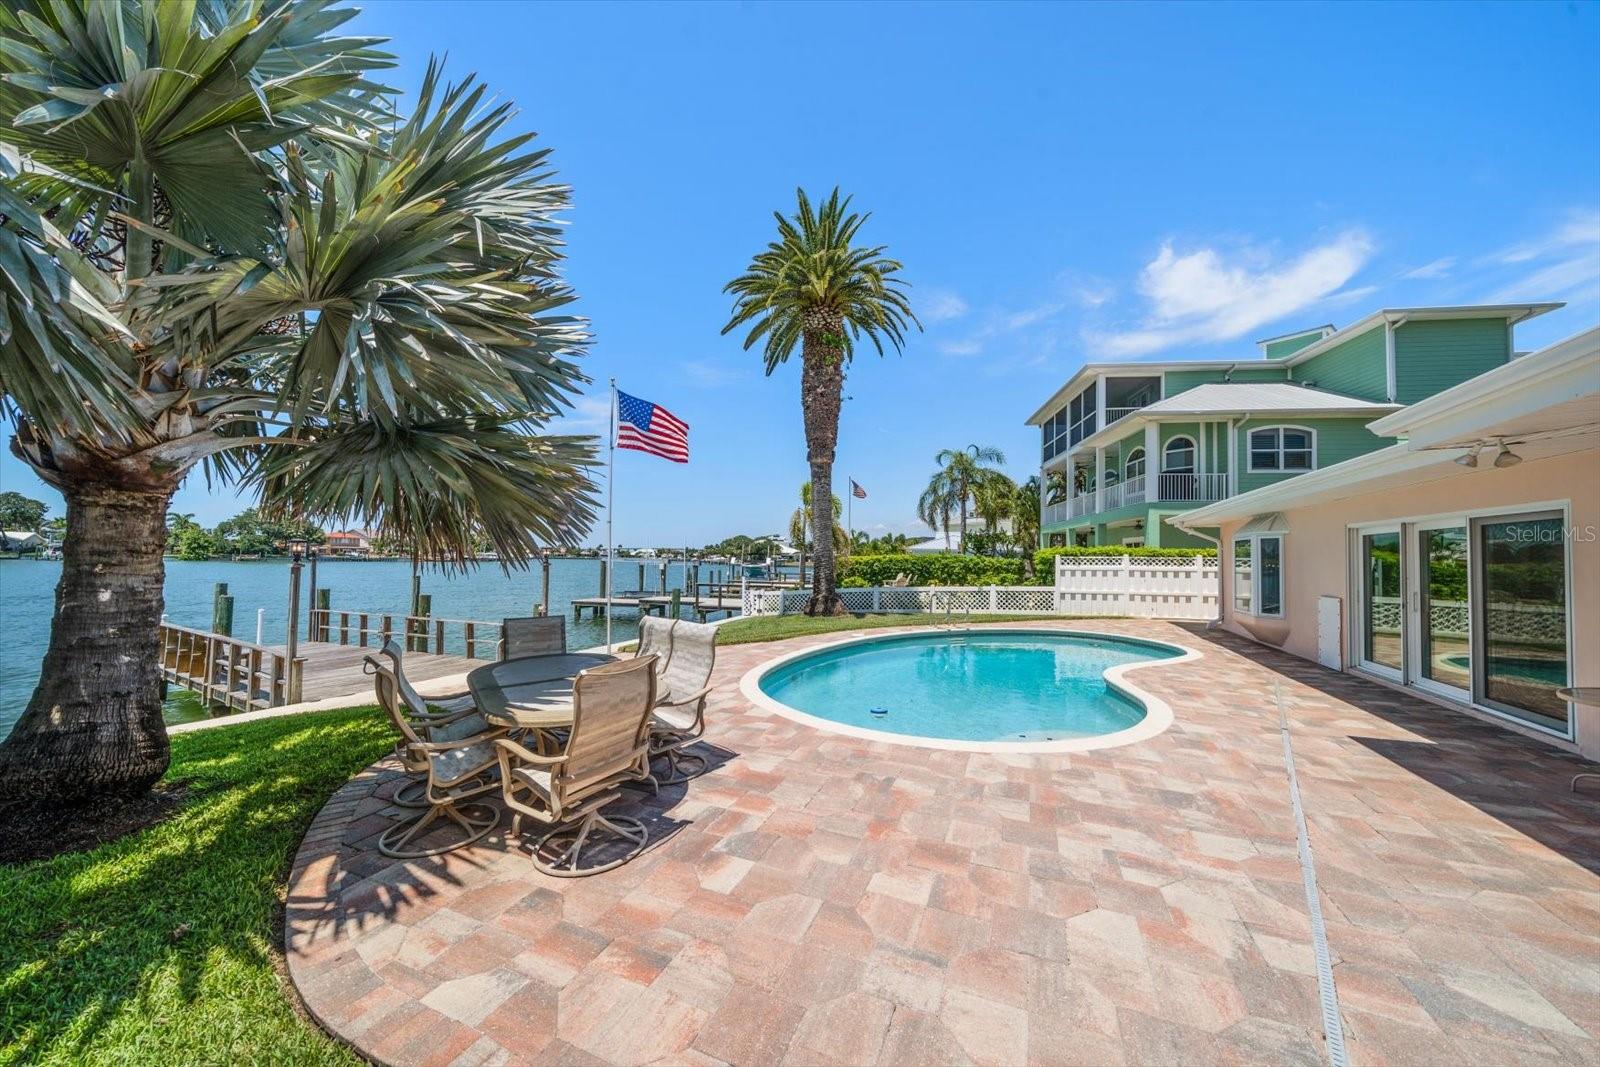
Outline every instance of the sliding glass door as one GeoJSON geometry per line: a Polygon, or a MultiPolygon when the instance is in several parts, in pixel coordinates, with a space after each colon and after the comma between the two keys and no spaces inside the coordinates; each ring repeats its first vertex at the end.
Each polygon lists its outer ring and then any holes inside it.
{"type": "Polygon", "coordinates": [[[1472,685],[1472,632],[1469,596],[1469,532],[1464,522],[1454,520],[1440,524],[1419,524],[1415,530],[1416,557],[1415,580],[1417,609],[1414,628],[1417,636],[1411,678],[1423,687],[1442,690],[1442,695],[1470,700],[1472,685]]]}
{"type": "Polygon", "coordinates": [[[1480,702],[1523,720],[1570,735],[1569,705],[1555,694],[1557,689],[1568,684],[1567,571],[1563,521],[1557,513],[1482,518],[1474,523],[1478,587],[1473,600],[1480,633],[1475,645],[1480,702]]]}
{"type": "Polygon", "coordinates": [[[1568,575],[1563,517],[1558,511],[1523,514],[1431,519],[1356,530],[1355,652],[1363,670],[1460,702],[1472,704],[1571,737],[1570,706],[1556,691],[1569,684],[1568,575]]]}
{"type": "Polygon", "coordinates": [[[1359,590],[1362,610],[1360,636],[1362,666],[1379,673],[1400,680],[1403,663],[1402,621],[1403,610],[1400,530],[1395,528],[1363,531],[1360,536],[1361,586],[1359,590]]]}

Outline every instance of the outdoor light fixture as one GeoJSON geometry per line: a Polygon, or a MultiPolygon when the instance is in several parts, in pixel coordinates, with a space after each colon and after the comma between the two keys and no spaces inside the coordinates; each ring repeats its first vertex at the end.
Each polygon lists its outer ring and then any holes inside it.
{"type": "Polygon", "coordinates": [[[1475,468],[1478,464],[1478,457],[1482,447],[1481,445],[1473,445],[1470,452],[1456,458],[1454,462],[1468,468],[1475,468]]]}
{"type": "Polygon", "coordinates": [[[1500,450],[1494,461],[1494,466],[1498,468],[1506,468],[1514,466],[1522,461],[1522,457],[1511,451],[1509,447],[1502,441],[1499,446],[1500,450]]]}

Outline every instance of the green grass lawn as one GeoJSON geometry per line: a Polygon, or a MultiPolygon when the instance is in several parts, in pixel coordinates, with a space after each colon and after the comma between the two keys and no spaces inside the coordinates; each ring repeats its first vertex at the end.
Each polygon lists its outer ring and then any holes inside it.
{"type": "Polygon", "coordinates": [[[922,613],[918,614],[860,614],[835,617],[812,617],[800,615],[765,616],[737,620],[720,626],[717,631],[717,644],[724,645],[773,641],[799,636],[884,627],[942,625],[952,621],[957,623],[1020,622],[1035,620],[1063,620],[1071,616],[1057,615],[980,614],[948,616],[942,613],[922,613]]]}
{"type": "Polygon", "coordinates": [[[273,965],[282,945],[275,921],[291,859],[310,820],[335,789],[393,745],[388,724],[370,707],[268,720],[175,736],[168,780],[189,790],[183,809],[159,825],[88,851],[0,869],[0,1063],[226,1064],[249,1062],[311,1064],[360,1062],[296,1013],[273,965]]]}

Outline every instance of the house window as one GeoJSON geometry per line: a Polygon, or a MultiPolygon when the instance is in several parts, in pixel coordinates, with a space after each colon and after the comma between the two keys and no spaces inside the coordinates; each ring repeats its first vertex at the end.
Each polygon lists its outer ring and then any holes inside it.
{"type": "Polygon", "coordinates": [[[1133,449],[1129,454],[1125,462],[1125,480],[1130,482],[1143,477],[1145,473],[1145,452],[1142,447],[1133,449]]]}
{"type": "Polygon", "coordinates": [[[1281,617],[1283,613],[1283,538],[1281,534],[1263,534],[1237,538],[1233,542],[1233,604],[1236,613],[1268,617],[1281,617]]]}
{"type": "Polygon", "coordinates": [[[1298,427],[1283,426],[1253,430],[1249,436],[1249,471],[1256,472],[1299,471],[1314,469],[1314,431],[1298,427]]]}
{"type": "Polygon", "coordinates": [[[1070,444],[1075,445],[1096,431],[1096,395],[1094,385],[1084,390],[1070,402],[1068,412],[1070,423],[1070,444]]]}
{"type": "Polygon", "coordinates": [[[1164,473],[1191,474],[1195,472],[1196,446],[1194,440],[1186,436],[1176,436],[1167,442],[1164,448],[1162,469],[1164,473]]]}

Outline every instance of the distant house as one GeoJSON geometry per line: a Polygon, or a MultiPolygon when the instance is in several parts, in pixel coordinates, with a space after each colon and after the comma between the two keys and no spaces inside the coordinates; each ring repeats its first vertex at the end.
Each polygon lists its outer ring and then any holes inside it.
{"type": "Polygon", "coordinates": [[[327,533],[324,548],[325,554],[336,555],[363,555],[369,552],[371,547],[369,534],[365,531],[335,531],[327,533]]]}
{"type": "Polygon", "coordinates": [[[0,531],[0,550],[8,551],[27,552],[37,551],[45,547],[45,540],[40,534],[30,531],[0,531]]]}

